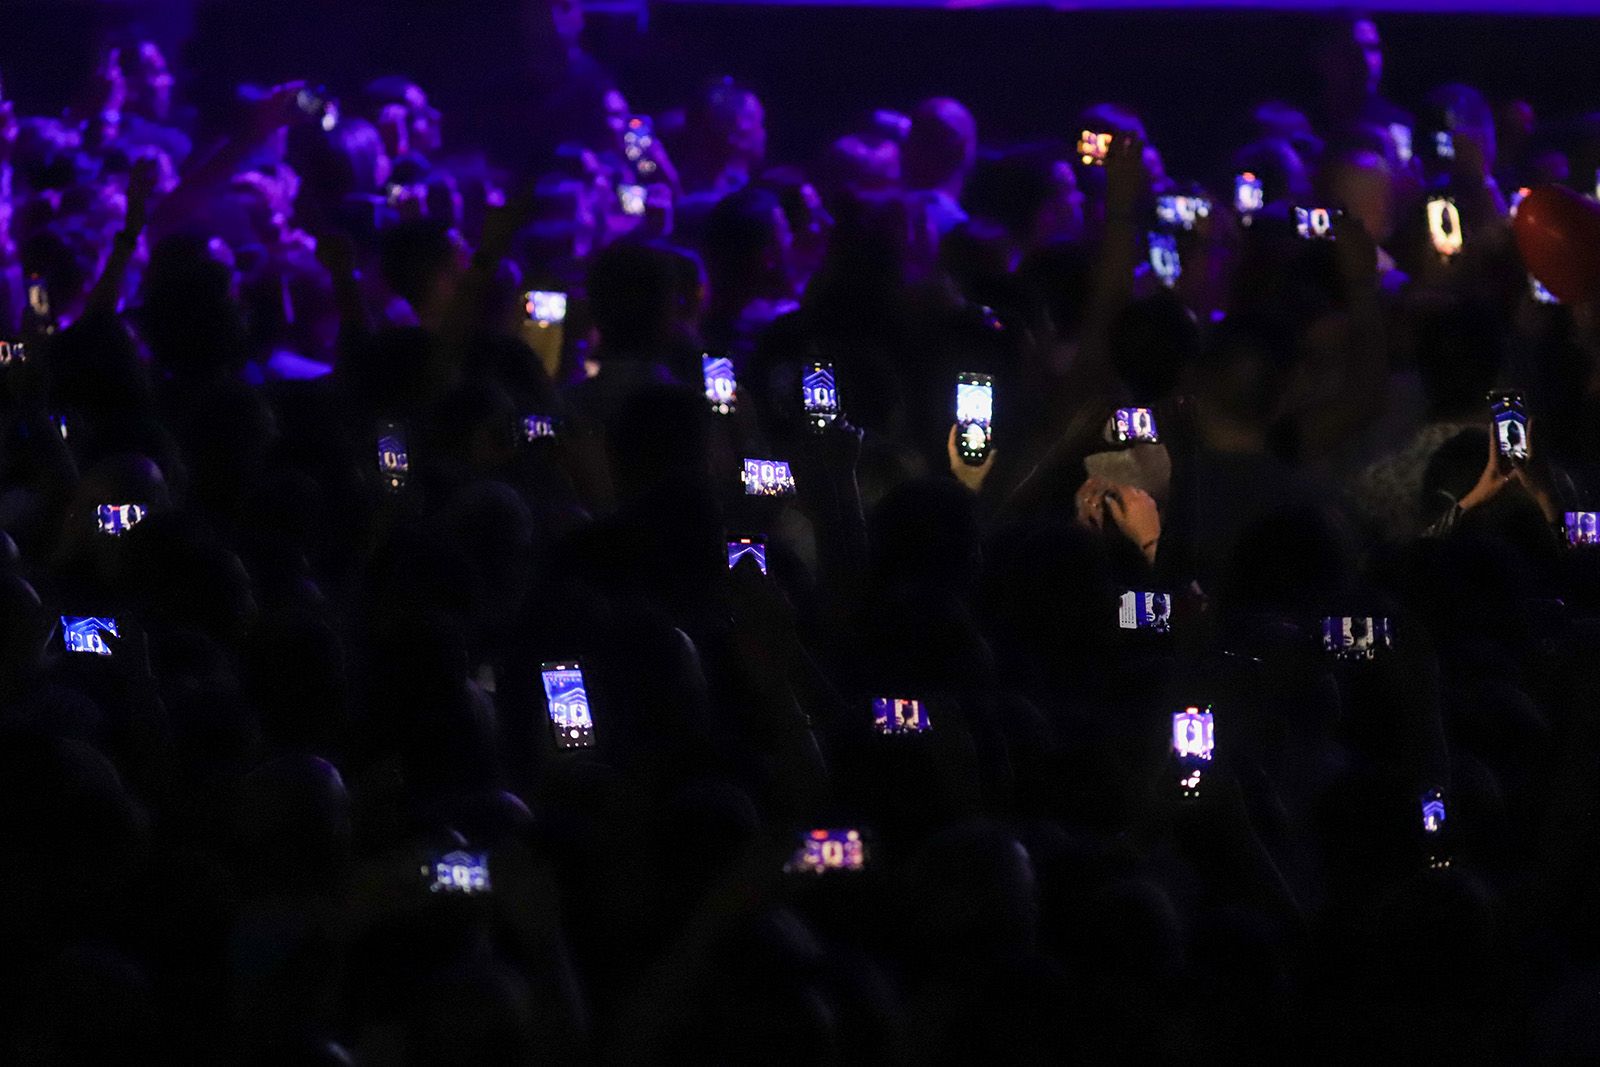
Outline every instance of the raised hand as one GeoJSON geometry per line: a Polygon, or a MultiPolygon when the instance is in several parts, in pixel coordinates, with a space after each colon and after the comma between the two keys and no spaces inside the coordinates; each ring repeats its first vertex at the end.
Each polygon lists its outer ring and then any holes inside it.
{"type": "Polygon", "coordinates": [[[960,456],[958,446],[959,425],[952,425],[947,441],[947,453],[950,471],[961,484],[974,493],[980,492],[984,483],[993,467],[998,450],[991,447],[983,462],[976,466],[969,465],[960,456]]]}

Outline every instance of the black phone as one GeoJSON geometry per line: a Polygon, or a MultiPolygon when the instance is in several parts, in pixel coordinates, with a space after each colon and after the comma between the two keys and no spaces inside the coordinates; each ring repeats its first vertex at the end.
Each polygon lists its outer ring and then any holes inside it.
{"type": "Polygon", "coordinates": [[[547,711],[556,745],[564,749],[587,748],[595,744],[594,725],[581,664],[576,660],[545,662],[541,666],[541,678],[546,697],[547,711]]]}
{"type": "Polygon", "coordinates": [[[956,389],[957,450],[962,461],[971,466],[979,466],[985,461],[992,447],[993,388],[991,375],[965,372],[958,375],[956,389]]]}
{"type": "Polygon", "coordinates": [[[731,572],[742,559],[750,559],[762,575],[767,575],[767,547],[766,538],[759,536],[741,536],[729,538],[726,543],[728,568],[731,572]]]}
{"type": "Polygon", "coordinates": [[[305,88],[296,93],[295,102],[300,112],[317,123],[324,132],[331,132],[338,127],[339,111],[337,103],[330,98],[325,87],[305,88]]]}
{"type": "Polygon", "coordinates": [[[795,852],[786,867],[787,872],[821,875],[836,872],[859,872],[866,868],[868,854],[864,834],[858,827],[812,829],[801,834],[795,852]]]}
{"type": "Polygon", "coordinates": [[[404,488],[409,478],[409,457],[406,434],[403,426],[397,422],[387,421],[379,424],[377,435],[377,455],[379,472],[388,491],[396,494],[404,488]]]}
{"type": "Polygon", "coordinates": [[[1080,161],[1087,166],[1104,166],[1114,136],[1113,132],[1085,129],[1080,132],[1077,149],[1080,161]]]}
{"type": "Polygon", "coordinates": [[[520,421],[524,440],[529,443],[552,440],[556,437],[557,429],[557,420],[554,416],[542,415],[524,415],[520,421]]]}
{"type": "Polygon", "coordinates": [[[813,431],[821,433],[840,416],[840,400],[832,362],[814,362],[807,365],[802,384],[803,403],[808,423],[813,431]]]}
{"type": "Polygon", "coordinates": [[[1200,796],[1204,777],[1211,766],[1214,753],[1214,725],[1213,712],[1210,706],[1192,705],[1172,714],[1172,749],[1178,766],[1180,795],[1189,800],[1200,796]]]}
{"type": "Polygon", "coordinates": [[[1523,396],[1519,391],[1508,390],[1489,394],[1489,398],[1497,451],[1502,460],[1513,466],[1522,466],[1528,462],[1530,451],[1529,427],[1523,396]]]}
{"type": "Polygon", "coordinates": [[[1303,240],[1324,240],[1331,241],[1335,239],[1335,223],[1344,216],[1342,210],[1325,207],[1307,207],[1295,206],[1293,212],[1297,235],[1303,240]]]}
{"type": "Polygon", "coordinates": [[[489,893],[492,889],[488,854],[483,852],[471,852],[461,849],[454,849],[430,859],[421,866],[421,875],[428,893],[453,896],[475,896],[489,893]]]}

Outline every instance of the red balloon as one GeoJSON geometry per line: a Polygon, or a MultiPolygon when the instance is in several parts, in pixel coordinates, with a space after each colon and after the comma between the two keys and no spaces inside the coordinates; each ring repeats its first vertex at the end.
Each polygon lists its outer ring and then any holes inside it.
{"type": "Polygon", "coordinates": [[[1532,191],[1518,206],[1513,225],[1514,236],[1521,255],[1530,272],[1563,303],[1577,304],[1600,295],[1600,204],[1563,186],[1544,186],[1532,191]]]}

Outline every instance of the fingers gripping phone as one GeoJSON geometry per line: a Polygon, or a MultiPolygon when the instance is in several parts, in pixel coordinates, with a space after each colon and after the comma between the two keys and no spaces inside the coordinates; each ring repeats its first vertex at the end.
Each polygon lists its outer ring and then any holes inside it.
{"type": "Polygon", "coordinates": [[[1078,140],[1078,153],[1083,166],[1104,166],[1114,136],[1112,132],[1083,129],[1078,140]]]}

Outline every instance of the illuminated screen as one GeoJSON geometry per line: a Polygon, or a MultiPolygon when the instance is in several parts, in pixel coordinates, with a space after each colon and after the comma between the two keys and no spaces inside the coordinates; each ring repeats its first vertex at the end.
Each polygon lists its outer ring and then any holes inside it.
{"type": "Polygon", "coordinates": [[[564,748],[589,747],[593,745],[593,723],[584,679],[580,665],[576,663],[552,663],[543,665],[541,670],[549,717],[558,746],[564,748]]]}

